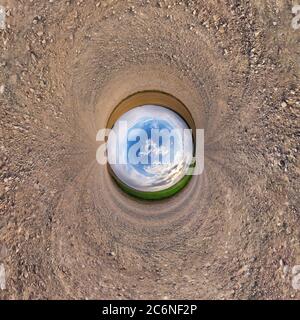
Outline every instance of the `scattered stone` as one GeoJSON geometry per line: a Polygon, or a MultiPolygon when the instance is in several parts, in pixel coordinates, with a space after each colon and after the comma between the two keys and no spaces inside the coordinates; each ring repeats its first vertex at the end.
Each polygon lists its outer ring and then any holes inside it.
{"type": "Polygon", "coordinates": [[[36,53],[31,52],[31,58],[34,63],[38,62],[37,61],[37,58],[35,54],[36,53]]]}
{"type": "Polygon", "coordinates": [[[283,274],[285,278],[288,274],[289,270],[289,269],[288,265],[284,265],[283,268],[283,274]]]}
{"type": "Polygon", "coordinates": [[[136,14],[137,13],[134,6],[132,6],[130,7],[130,11],[132,14],[136,14]]]}
{"type": "Polygon", "coordinates": [[[4,245],[0,245],[0,261],[6,258],[8,251],[6,246],[4,245]]]}

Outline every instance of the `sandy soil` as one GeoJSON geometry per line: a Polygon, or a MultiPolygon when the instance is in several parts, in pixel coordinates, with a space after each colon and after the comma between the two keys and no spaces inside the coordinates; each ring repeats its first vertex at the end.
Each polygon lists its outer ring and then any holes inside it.
{"type": "Polygon", "coordinates": [[[6,29],[0,31],[0,261],[6,272],[6,290],[0,290],[0,299],[88,299],[92,298],[145,299],[192,298],[203,299],[300,299],[300,292],[292,287],[292,268],[300,263],[299,165],[297,156],[299,149],[299,111],[300,31],[291,28],[293,1],[287,0],[108,1],[22,0],[0,1],[7,8],[6,29]],[[133,199],[120,191],[112,181],[105,167],[97,165],[95,156],[98,145],[95,138],[98,130],[104,127],[113,108],[125,97],[139,90],[161,90],[174,95],[188,107],[193,116],[197,127],[205,129],[205,172],[200,176],[194,177],[188,187],[171,199],[149,203],[133,199]]]}

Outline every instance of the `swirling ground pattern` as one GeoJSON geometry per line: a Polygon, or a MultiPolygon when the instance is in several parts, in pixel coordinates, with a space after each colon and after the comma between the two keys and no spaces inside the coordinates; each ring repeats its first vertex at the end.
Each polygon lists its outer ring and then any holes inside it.
{"type": "Polygon", "coordinates": [[[296,50],[300,35],[290,28],[290,3],[283,1],[95,1],[18,2],[11,3],[10,29],[3,31],[3,80],[7,84],[1,101],[1,126],[3,130],[3,167],[4,191],[1,197],[1,231],[2,257],[8,273],[6,297],[15,298],[281,298],[299,297],[290,284],[290,267],[300,263],[298,198],[299,184],[296,153],[298,149],[296,129],[299,112],[299,55],[296,50]],[[159,90],[174,95],[188,107],[198,128],[205,128],[205,170],[201,176],[195,176],[184,190],[170,199],[154,202],[145,202],[128,197],[114,184],[105,167],[97,165],[95,156],[98,145],[95,140],[97,131],[105,126],[111,112],[120,101],[131,94],[144,90],[159,90]]]}

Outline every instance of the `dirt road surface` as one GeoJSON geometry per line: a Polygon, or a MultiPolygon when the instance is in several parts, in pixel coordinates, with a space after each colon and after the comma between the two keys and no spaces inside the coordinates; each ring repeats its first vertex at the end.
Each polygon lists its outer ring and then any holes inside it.
{"type": "Polygon", "coordinates": [[[292,28],[292,6],[298,3],[288,0],[232,0],[130,1],[0,0],[6,11],[5,26],[0,33],[0,263],[5,271],[6,289],[0,290],[0,299],[165,299],[182,298],[205,299],[300,299],[300,292],[295,286],[293,267],[300,264],[299,166],[299,111],[300,31],[292,28]],[[202,175],[194,177],[184,190],[170,199],[154,202],[137,200],[125,194],[114,184],[105,167],[96,163],[96,132],[105,125],[114,107],[128,95],[143,90],[160,90],[176,96],[190,109],[197,128],[205,128],[205,169],[202,175]]]}

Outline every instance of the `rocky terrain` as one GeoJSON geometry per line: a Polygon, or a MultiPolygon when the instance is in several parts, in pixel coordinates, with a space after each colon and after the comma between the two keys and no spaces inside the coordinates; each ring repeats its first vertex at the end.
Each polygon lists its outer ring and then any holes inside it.
{"type": "Polygon", "coordinates": [[[68,0],[1,0],[0,4],[5,8],[5,28],[0,29],[0,262],[7,282],[1,286],[0,299],[299,299],[300,291],[293,286],[294,266],[300,265],[299,175],[300,31],[292,28],[292,6],[298,3],[288,0],[182,0],[174,1],[68,0]],[[179,98],[191,111],[197,127],[205,129],[205,169],[202,175],[194,177],[184,190],[170,199],[154,202],[137,200],[123,193],[112,180],[105,167],[96,163],[96,134],[105,124],[114,107],[124,98],[135,92],[149,89],[164,91],[179,98]]]}

